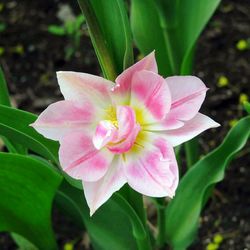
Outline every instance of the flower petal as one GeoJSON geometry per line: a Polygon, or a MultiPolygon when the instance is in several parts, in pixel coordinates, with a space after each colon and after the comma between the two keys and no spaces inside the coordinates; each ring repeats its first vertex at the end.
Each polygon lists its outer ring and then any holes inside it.
{"type": "Polygon", "coordinates": [[[179,120],[171,119],[165,119],[161,122],[158,122],[147,124],[143,126],[143,130],[148,131],[154,132],[161,131],[171,130],[181,128],[183,125],[184,127],[184,122],[179,120]]]}
{"type": "Polygon", "coordinates": [[[57,72],[57,77],[60,88],[63,95],[66,100],[72,100],[76,101],[80,103],[84,102],[87,100],[94,103],[102,108],[106,104],[111,104],[110,93],[110,89],[115,85],[111,82],[101,77],[95,76],[90,74],[66,71],[57,72]]]}
{"type": "Polygon", "coordinates": [[[170,111],[166,119],[163,123],[167,125],[169,121],[173,120],[177,120],[186,121],[192,119],[198,112],[205,98],[206,93],[207,89],[205,85],[199,78],[192,76],[176,76],[172,77],[165,78],[171,93],[172,102],[170,111]]]}
{"type": "Polygon", "coordinates": [[[90,209],[90,216],[92,216],[95,211],[112,196],[113,193],[117,191],[126,183],[126,179],[123,170],[121,162],[122,161],[120,156],[116,156],[113,161],[105,175],[102,178],[95,182],[89,182],[83,181],[83,188],[87,203],[90,209]]]}
{"type": "Polygon", "coordinates": [[[93,137],[93,143],[96,149],[100,149],[115,138],[116,137],[118,132],[116,127],[113,124],[113,123],[107,120],[102,120],[98,125],[96,129],[95,135],[93,137]]]}
{"type": "Polygon", "coordinates": [[[70,134],[65,137],[60,141],[59,158],[62,167],[65,172],[72,177],[77,179],[81,179],[85,181],[96,181],[104,176],[109,166],[113,159],[113,154],[106,149],[96,150],[92,142],[92,138],[80,132],[76,132],[70,134]]]}
{"type": "MultiPolygon", "coordinates": [[[[155,73],[159,73],[158,72],[157,64],[155,58],[155,53],[154,51],[148,55],[141,60],[130,67],[121,73],[115,80],[116,84],[113,90],[114,90],[114,95],[117,96],[118,95],[117,99],[120,102],[116,104],[124,105],[128,105],[129,101],[131,86],[132,79],[135,73],[142,70],[146,70],[151,71],[155,73]]],[[[114,98],[116,101],[116,97],[114,98]]]]}
{"type": "Polygon", "coordinates": [[[178,168],[173,149],[171,145],[162,137],[157,137],[151,133],[147,133],[154,137],[153,141],[153,145],[145,145],[145,149],[138,153],[130,154],[126,155],[126,160],[124,166],[125,172],[127,179],[128,183],[132,188],[141,193],[148,196],[157,197],[164,197],[166,196],[173,197],[178,183],[178,168]]]}
{"type": "Polygon", "coordinates": [[[207,116],[200,113],[198,113],[194,118],[186,122],[185,122],[184,126],[178,129],[174,130],[166,131],[162,132],[162,134],[164,133],[165,138],[175,147],[193,138],[204,131],[210,128],[214,128],[219,126],[221,125],[217,123],[213,120],[207,116]]]}
{"type": "Polygon", "coordinates": [[[119,132],[118,140],[121,140],[125,138],[134,128],[136,123],[136,119],[134,110],[131,107],[127,106],[118,106],[117,109],[117,117],[119,132]]]}
{"type": "Polygon", "coordinates": [[[112,152],[118,154],[125,153],[129,151],[133,146],[136,140],[136,138],[138,134],[141,129],[140,125],[136,124],[133,128],[133,130],[127,135],[126,139],[124,139],[118,143],[113,144],[109,145],[108,144],[108,149],[112,152]]]}
{"type": "Polygon", "coordinates": [[[143,70],[134,74],[132,81],[131,98],[131,106],[137,109],[144,110],[146,109],[149,115],[146,120],[145,124],[150,123],[157,121],[162,120],[170,110],[171,102],[171,97],[170,92],[168,86],[165,81],[165,79],[158,75],[152,72],[143,70]]]}
{"type": "Polygon", "coordinates": [[[110,143],[106,146],[111,152],[119,154],[124,153],[130,150],[130,149],[133,145],[140,130],[141,129],[139,124],[136,124],[136,121],[135,114],[132,108],[128,106],[118,106],[116,110],[117,116],[117,125],[118,129],[115,130],[115,133],[111,134],[110,139],[112,135],[112,140],[107,141],[110,143]]]}
{"type": "Polygon", "coordinates": [[[40,114],[38,118],[31,126],[35,128],[37,132],[38,132],[47,138],[54,140],[60,140],[64,136],[69,133],[75,131],[81,131],[83,132],[87,130],[93,122],[95,118],[95,108],[91,104],[86,102],[84,105],[80,105],[72,101],[61,101],[54,103],[49,106],[40,114]]]}

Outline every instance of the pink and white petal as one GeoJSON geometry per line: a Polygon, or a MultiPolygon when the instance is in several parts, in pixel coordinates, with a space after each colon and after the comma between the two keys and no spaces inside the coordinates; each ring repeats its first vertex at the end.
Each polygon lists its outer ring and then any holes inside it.
{"type": "Polygon", "coordinates": [[[114,83],[101,77],[89,74],[67,71],[57,71],[57,77],[60,88],[63,95],[66,100],[72,100],[76,101],[80,103],[84,102],[87,100],[94,103],[100,107],[111,104],[110,93],[111,88],[113,87],[114,83]]]}
{"type": "Polygon", "coordinates": [[[74,131],[82,131],[82,133],[90,128],[95,119],[94,113],[95,109],[90,103],[85,103],[85,105],[80,105],[72,101],[60,101],[50,105],[41,113],[36,121],[31,125],[34,129],[45,137],[54,140],[60,140],[64,136],[74,131]]]}
{"type": "Polygon", "coordinates": [[[136,124],[136,119],[134,110],[131,107],[127,106],[117,106],[116,112],[117,114],[117,119],[119,131],[118,140],[121,140],[125,138],[134,128],[136,124]]]}
{"type": "Polygon", "coordinates": [[[62,168],[67,174],[76,179],[80,179],[84,181],[96,181],[103,177],[107,171],[109,166],[113,159],[113,154],[106,149],[96,150],[92,142],[92,138],[80,132],[77,132],[69,134],[60,141],[59,158],[62,168]]]}
{"type": "Polygon", "coordinates": [[[113,193],[119,190],[126,182],[126,178],[124,174],[121,162],[122,160],[120,156],[116,156],[113,161],[109,167],[108,171],[106,173],[102,178],[95,182],[89,182],[83,181],[83,188],[87,203],[90,209],[90,216],[92,216],[97,209],[102,205],[111,197],[113,193]]]}
{"type": "Polygon", "coordinates": [[[176,76],[172,77],[165,78],[171,93],[172,102],[170,111],[166,119],[166,125],[168,120],[177,120],[186,121],[192,119],[198,112],[205,98],[206,94],[207,88],[203,82],[199,78],[192,76],[176,76]]]}
{"type": "Polygon", "coordinates": [[[136,108],[138,107],[142,107],[147,110],[150,115],[144,123],[145,124],[154,122],[162,120],[166,116],[170,109],[171,103],[171,97],[170,92],[168,86],[163,78],[159,75],[152,72],[143,70],[134,74],[132,81],[131,92],[131,106],[136,108]]]}
{"type": "Polygon", "coordinates": [[[141,60],[130,67],[121,73],[115,80],[116,84],[113,90],[114,92],[114,99],[116,103],[121,97],[120,101],[122,102],[116,104],[124,105],[128,105],[129,101],[131,86],[132,79],[135,73],[142,70],[146,70],[151,71],[158,74],[158,70],[156,61],[155,56],[155,52],[153,51],[148,55],[141,60]]]}
{"type": "Polygon", "coordinates": [[[119,154],[125,153],[129,151],[133,146],[136,140],[136,138],[138,134],[141,129],[140,125],[138,124],[136,124],[133,128],[131,132],[127,135],[127,137],[118,143],[116,143],[108,145],[108,148],[112,153],[119,154]]]}
{"type": "Polygon", "coordinates": [[[165,119],[162,121],[158,122],[144,125],[143,128],[143,130],[147,131],[151,131],[151,132],[171,130],[181,128],[183,125],[184,127],[184,122],[179,120],[171,119],[165,119]]]}
{"type": "Polygon", "coordinates": [[[99,150],[100,149],[108,143],[116,139],[118,132],[117,128],[113,125],[113,123],[107,120],[102,120],[98,125],[95,132],[95,135],[94,135],[92,140],[95,147],[95,148],[99,150]]]}
{"type": "Polygon", "coordinates": [[[185,122],[184,126],[179,129],[167,131],[162,132],[162,136],[164,133],[164,137],[171,143],[173,147],[177,146],[191,139],[208,129],[213,128],[220,126],[220,124],[219,124],[207,116],[200,113],[198,113],[194,118],[186,122],[185,122]]]}
{"type": "Polygon", "coordinates": [[[145,149],[139,153],[131,154],[126,155],[126,160],[124,164],[125,173],[127,178],[128,184],[134,189],[138,192],[148,196],[155,197],[164,197],[166,196],[173,197],[178,183],[178,168],[173,149],[171,145],[162,137],[156,137],[151,133],[151,137],[155,137],[153,141],[153,145],[145,145],[145,149]]]}

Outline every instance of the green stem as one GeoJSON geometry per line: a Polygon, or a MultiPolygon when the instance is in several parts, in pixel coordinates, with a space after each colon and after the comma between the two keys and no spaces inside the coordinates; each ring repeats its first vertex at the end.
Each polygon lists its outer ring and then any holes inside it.
{"type": "Polygon", "coordinates": [[[166,239],[165,234],[166,236],[165,218],[165,211],[166,207],[165,200],[164,198],[159,198],[161,199],[157,199],[157,223],[158,233],[156,241],[157,247],[160,248],[164,246],[166,239]]]}
{"type": "Polygon", "coordinates": [[[86,19],[86,20],[89,30],[92,42],[102,69],[103,72],[106,78],[112,81],[114,81],[117,75],[117,73],[115,69],[115,65],[112,57],[107,46],[107,44],[102,32],[95,13],[91,4],[91,0],[78,0],[79,5],[86,19]]]}
{"type": "MultiPolygon", "coordinates": [[[[198,140],[197,138],[193,138],[193,139],[185,143],[185,152],[186,156],[187,164],[188,169],[192,167],[199,159],[199,145],[198,140]]],[[[181,75],[190,75],[192,72],[193,61],[194,57],[195,47],[194,45],[193,47],[186,55],[183,60],[181,68],[181,75]]]]}
{"type": "Polygon", "coordinates": [[[185,149],[187,164],[188,168],[190,168],[198,161],[199,157],[199,144],[197,138],[195,138],[185,143],[185,149]]]}

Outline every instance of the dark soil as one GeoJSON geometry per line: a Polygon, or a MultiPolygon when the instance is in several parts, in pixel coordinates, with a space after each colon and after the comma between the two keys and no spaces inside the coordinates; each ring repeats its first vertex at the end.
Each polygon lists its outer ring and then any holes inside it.
{"type": "MultiPolygon", "coordinates": [[[[4,52],[0,57],[0,61],[5,71],[11,95],[14,105],[25,110],[38,113],[51,103],[62,98],[54,75],[57,70],[70,70],[86,72],[99,75],[100,70],[88,35],[83,36],[80,49],[70,61],[65,60],[64,49],[68,42],[67,38],[52,35],[47,32],[48,24],[61,24],[56,15],[59,4],[70,2],[55,0],[45,1],[13,0],[9,1],[5,0],[0,2],[3,3],[3,9],[0,13],[0,21],[7,23],[7,29],[0,34],[0,47],[4,48],[4,52]]],[[[238,119],[245,114],[239,102],[239,96],[244,93],[250,96],[250,50],[239,51],[236,47],[236,43],[241,39],[250,39],[250,5],[248,0],[235,1],[229,0],[223,2],[203,34],[198,44],[195,68],[195,74],[202,78],[210,89],[203,109],[204,113],[209,114],[222,125],[219,129],[205,133],[200,139],[203,153],[212,149],[222,141],[230,127],[232,119],[238,119]],[[230,83],[224,87],[218,87],[218,79],[222,76],[226,76],[230,83]]],[[[215,234],[220,233],[224,239],[219,248],[225,250],[238,250],[250,249],[250,222],[249,218],[250,196],[250,170],[249,146],[237,159],[233,161],[226,173],[225,180],[216,186],[215,194],[206,207],[202,215],[198,239],[191,249],[198,250],[205,249],[212,240],[215,234]]],[[[61,249],[66,242],[77,240],[77,249],[85,249],[86,235],[77,228],[59,211],[54,208],[53,217],[54,227],[61,249]]],[[[15,245],[7,234],[0,233],[0,249],[16,249],[15,245]]],[[[70,3],[76,15],[80,12],[75,0],[70,3]]]]}

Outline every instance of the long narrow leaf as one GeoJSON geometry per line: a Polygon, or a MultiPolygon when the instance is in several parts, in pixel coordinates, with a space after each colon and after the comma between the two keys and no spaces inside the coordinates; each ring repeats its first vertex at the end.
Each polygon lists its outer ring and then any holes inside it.
{"type": "Polygon", "coordinates": [[[163,28],[161,25],[161,22],[157,7],[153,0],[143,0],[145,1],[137,0],[132,0],[131,5],[131,25],[135,41],[141,52],[146,55],[155,50],[156,56],[159,68],[159,72],[163,75],[167,76],[172,74],[169,57],[166,39],[163,28]]]}
{"type": "MultiPolygon", "coordinates": [[[[5,79],[4,73],[0,65],[0,104],[5,105],[10,107],[11,106],[11,102],[8,89],[6,80],[5,79]]],[[[15,153],[19,152],[21,153],[25,152],[25,149],[19,145],[15,143],[13,143],[9,140],[6,138],[2,136],[3,141],[5,145],[9,151],[15,153]]]]}
{"type": "Polygon", "coordinates": [[[211,17],[218,6],[221,0],[181,0],[180,2],[178,16],[178,23],[177,38],[179,42],[178,45],[182,51],[182,63],[180,73],[185,74],[190,73],[188,69],[189,67],[191,54],[192,54],[194,46],[200,35],[202,31],[205,27],[211,17]]]}
{"type": "Polygon", "coordinates": [[[7,84],[5,79],[4,74],[0,65],[0,104],[2,104],[7,106],[11,106],[9,95],[8,89],[7,88],[7,84]]]}
{"type": "Polygon", "coordinates": [[[113,56],[116,67],[117,74],[122,72],[122,71],[133,63],[132,37],[126,7],[123,0],[91,0],[93,7],[102,30],[105,39],[110,51],[113,56]]]}
{"type": "Polygon", "coordinates": [[[132,38],[126,7],[124,1],[120,0],[78,0],[80,6],[82,10],[87,22],[94,47],[104,74],[109,80],[114,80],[118,74],[133,63],[133,55],[132,38]]]}
{"type": "Polygon", "coordinates": [[[14,232],[24,237],[42,250],[54,250],[58,248],[53,234],[51,223],[51,209],[54,196],[62,178],[57,172],[48,166],[42,161],[36,160],[27,156],[24,156],[7,153],[0,153],[0,231],[14,232]]]}
{"type": "Polygon", "coordinates": [[[34,122],[37,118],[37,116],[28,112],[12,108],[2,105],[0,105],[0,123],[6,126],[14,129],[22,133],[27,135],[35,140],[39,141],[42,144],[53,154],[55,158],[57,158],[58,152],[58,146],[59,146],[57,142],[49,140],[45,138],[39,134],[31,127],[29,125],[34,122]]]}
{"type": "Polygon", "coordinates": [[[56,163],[58,163],[58,161],[56,157],[50,152],[48,148],[38,141],[27,134],[26,134],[15,129],[0,123],[0,135],[4,136],[9,139],[18,143],[21,145],[26,147],[36,153],[39,154],[47,159],[48,159],[56,163]]]}
{"type": "Polygon", "coordinates": [[[167,230],[166,237],[168,241],[174,249],[185,249],[191,244],[195,237],[197,232],[198,222],[201,210],[206,200],[206,194],[210,187],[224,178],[226,168],[236,153],[238,153],[245,145],[250,135],[250,116],[242,119],[231,129],[221,145],[195,164],[187,173],[181,181],[175,197],[166,210],[166,228],[167,230]]]}
{"type": "Polygon", "coordinates": [[[143,1],[139,0],[132,0],[131,15],[131,22],[133,34],[136,42],[139,48],[144,54],[156,48],[156,52],[160,73],[164,75],[183,74],[190,74],[192,70],[192,64],[195,45],[198,38],[220,2],[220,0],[161,0],[157,1],[151,0],[147,0],[143,1]]]}

